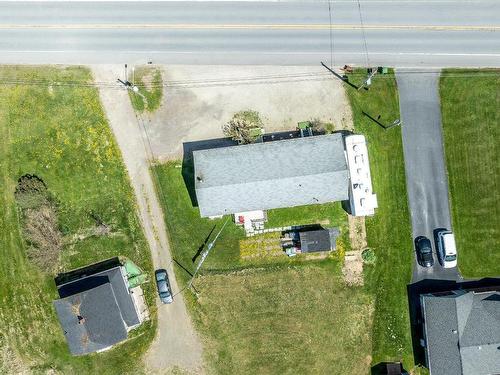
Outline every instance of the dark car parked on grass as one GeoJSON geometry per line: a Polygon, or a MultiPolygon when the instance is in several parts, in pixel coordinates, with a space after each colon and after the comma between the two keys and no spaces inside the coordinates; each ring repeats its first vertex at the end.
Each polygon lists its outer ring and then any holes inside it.
{"type": "Polygon", "coordinates": [[[155,277],[159,295],[161,302],[165,304],[169,304],[173,302],[173,298],[169,281],[167,271],[164,269],[160,269],[155,272],[155,277]]]}
{"type": "Polygon", "coordinates": [[[431,240],[424,236],[420,236],[415,239],[415,245],[417,253],[417,259],[419,264],[424,267],[432,267],[434,263],[432,252],[431,240]]]}

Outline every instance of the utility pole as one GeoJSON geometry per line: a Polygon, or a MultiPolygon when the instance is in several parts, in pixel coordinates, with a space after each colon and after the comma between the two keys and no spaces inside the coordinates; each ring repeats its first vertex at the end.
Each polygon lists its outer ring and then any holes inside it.
{"type": "Polygon", "coordinates": [[[373,77],[377,72],[378,71],[377,68],[368,68],[368,77],[358,89],[358,91],[365,87],[366,86],[370,86],[371,84],[371,80],[373,77]]]}
{"type": "Polygon", "coordinates": [[[187,288],[190,288],[201,266],[208,255],[210,251],[214,246],[216,241],[226,225],[228,223],[229,219],[227,219],[215,237],[214,240],[209,243],[206,250],[201,254],[201,257],[199,262],[191,279],[188,284],[187,288]]]}
{"type": "Polygon", "coordinates": [[[358,89],[358,86],[355,85],[350,82],[347,76],[342,76],[337,73],[331,68],[322,62],[321,61],[321,65],[325,68],[336,77],[353,88],[358,89]]]}

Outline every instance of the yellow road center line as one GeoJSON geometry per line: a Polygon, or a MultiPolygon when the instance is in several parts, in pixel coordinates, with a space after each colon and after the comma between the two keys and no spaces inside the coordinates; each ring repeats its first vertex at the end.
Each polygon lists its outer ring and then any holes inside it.
{"type": "Polygon", "coordinates": [[[326,24],[49,24],[45,25],[41,24],[0,24],[0,29],[83,29],[87,30],[92,29],[187,29],[199,30],[214,29],[257,30],[327,30],[331,28],[335,30],[359,30],[363,28],[371,30],[423,30],[446,31],[500,31],[500,26],[451,25],[364,25],[363,27],[355,24],[336,24],[332,25],[326,24]]]}

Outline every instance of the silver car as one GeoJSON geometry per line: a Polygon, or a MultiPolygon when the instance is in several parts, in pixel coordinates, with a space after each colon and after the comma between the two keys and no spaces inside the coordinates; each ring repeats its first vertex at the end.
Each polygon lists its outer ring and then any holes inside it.
{"type": "Polygon", "coordinates": [[[167,271],[164,269],[158,269],[155,273],[156,282],[161,302],[165,304],[169,304],[173,302],[173,298],[169,281],[167,271]]]}

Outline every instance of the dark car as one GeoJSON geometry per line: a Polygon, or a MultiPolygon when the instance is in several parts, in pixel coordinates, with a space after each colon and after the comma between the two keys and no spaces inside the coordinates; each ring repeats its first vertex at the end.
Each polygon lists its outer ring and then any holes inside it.
{"type": "Polygon", "coordinates": [[[169,281],[167,271],[164,269],[158,269],[155,273],[156,282],[161,302],[165,304],[169,304],[173,302],[173,298],[169,281]]]}
{"type": "Polygon", "coordinates": [[[421,236],[416,238],[415,242],[417,254],[417,259],[419,264],[424,267],[432,267],[434,263],[432,252],[431,242],[427,237],[421,236]]]}

